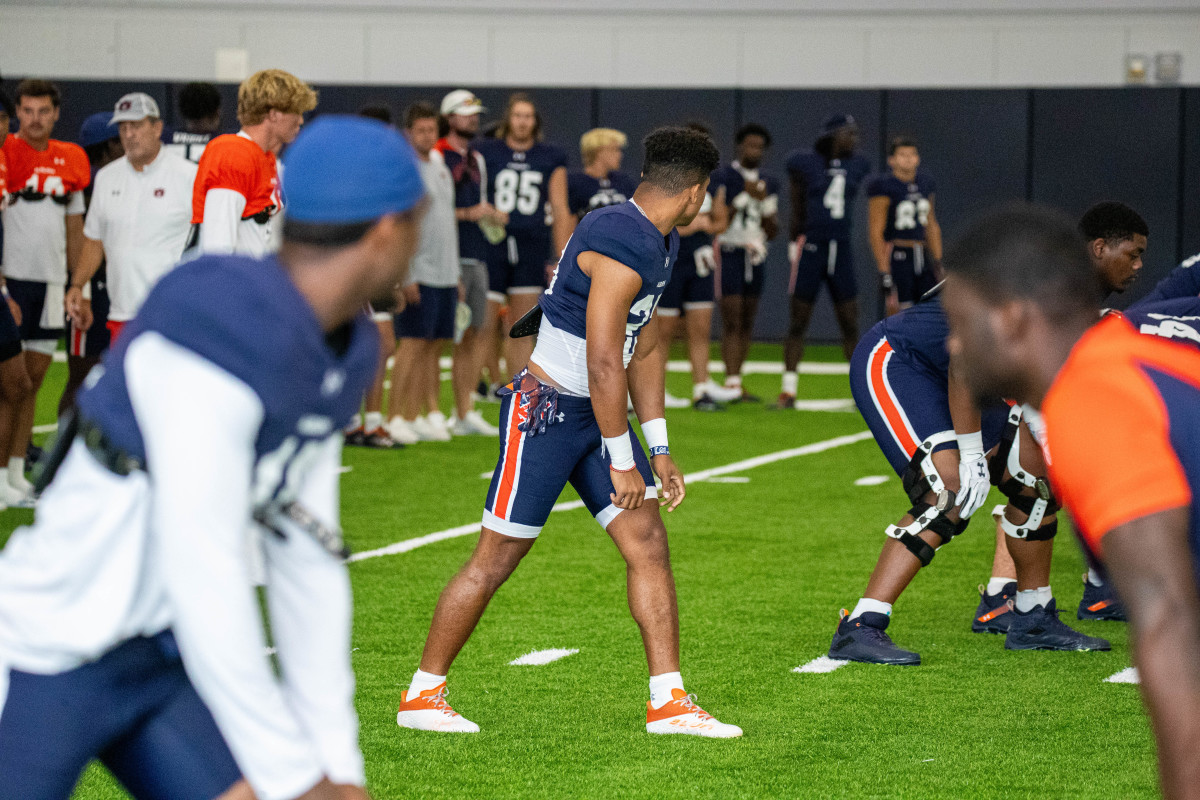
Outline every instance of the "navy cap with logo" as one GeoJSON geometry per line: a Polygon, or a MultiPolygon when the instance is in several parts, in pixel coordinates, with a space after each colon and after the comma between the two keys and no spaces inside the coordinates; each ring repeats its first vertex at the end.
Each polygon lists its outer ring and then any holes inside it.
{"type": "Polygon", "coordinates": [[[839,113],[831,116],[824,121],[822,128],[822,134],[831,134],[844,127],[857,127],[856,121],[852,115],[845,113],[839,113]]]}
{"type": "Polygon", "coordinates": [[[283,157],[283,190],[287,217],[297,221],[328,224],[348,224],[372,221],[392,213],[407,211],[419,203],[426,192],[417,165],[417,156],[407,141],[394,128],[374,119],[343,115],[323,115],[304,128],[283,157]]]}

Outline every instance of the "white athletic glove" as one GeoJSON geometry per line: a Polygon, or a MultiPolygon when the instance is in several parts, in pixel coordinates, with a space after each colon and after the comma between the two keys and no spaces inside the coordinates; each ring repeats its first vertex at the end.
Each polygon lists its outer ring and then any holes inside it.
{"type": "Polygon", "coordinates": [[[713,272],[716,266],[716,260],[713,246],[705,245],[694,250],[694,258],[697,276],[702,278],[706,277],[713,272]]]}
{"type": "Polygon", "coordinates": [[[991,487],[989,471],[986,464],[981,432],[957,435],[960,461],[959,467],[960,489],[956,503],[960,508],[960,519],[969,519],[984,503],[991,487]]]}

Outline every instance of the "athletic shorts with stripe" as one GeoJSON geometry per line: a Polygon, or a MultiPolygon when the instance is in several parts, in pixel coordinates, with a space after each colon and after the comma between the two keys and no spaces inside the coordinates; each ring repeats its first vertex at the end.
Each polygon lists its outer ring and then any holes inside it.
{"type": "Polygon", "coordinates": [[[922,296],[938,283],[938,279],[932,266],[925,257],[925,249],[923,245],[914,246],[893,246],[890,253],[890,270],[900,303],[912,304],[920,300],[922,296]]]}
{"type": "Polygon", "coordinates": [[[764,264],[752,264],[747,250],[739,247],[721,247],[718,264],[720,292],[720,297],[744,296],[759,297],[762,292],[764,277],[764,264]]]}
{"type": "MultiPolygon", "coordinates": [[[[517,429],[531,410],[519,400],[529,395],[514,393],[503,397],[501,408],[500,453],[488,492],[482,524],[485,528],[516,538],[533,538],[538,536],[566,484],[570,482],[599,524],[605,528],[622,511],[610,503],[614,489],[609,472],[610,458],[602,450],[602,437],[593,412],[590,398],[558,395],[558,421],[546,427],[545,432],[531,437],[517,429]]],[[[646,498],[656,498],[657,492],[649,462],[636,435],[629,431],[636,467],[647,485],[646,498]]]]}
{"type": "MultiPolygon", "coordinates": [[[[916,367],[894,350],[883,335],[880,322],[860,342],[851,358],[850,379],[853,398],[875,439],[897,475],[903,475],[920,443],[933,435],[954,429],[950,414],[946,381],[916,367]]],[[[985,408],[981,416],[984,448],[987,452],[999,443],[1009,408],[1001,403],[985,408]]],[[[956,448],[952,440],[936,447],[934,451],[956,448]]]]}
{"type": "Polygon", "coordinates": [[[841,303],[857,298],[857,289],[850,243],[833,240],[826,242],[806,242],[802,248],[798,265],[791,278],[790,293],[797,299],[810,304],[816,301],[822,282],[827,283],[833,303],[841,303]]]}
{"type": "Polygon", "coordinates": [[[90,281],[91,304],[93,316],[93,322],[90,328],[85,331],[76,327],[68,317],[66,321],[67,329],[67,352],[69,356],[86,357],[99,357],[111,346],[112,330],[109,324],[110,299],[107,289],[105,272],[103,268],[90,281]]]}

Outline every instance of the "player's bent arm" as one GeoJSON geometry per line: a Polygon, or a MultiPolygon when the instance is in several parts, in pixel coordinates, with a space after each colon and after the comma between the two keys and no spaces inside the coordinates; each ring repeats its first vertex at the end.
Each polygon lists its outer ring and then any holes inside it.
{"type": "Polygon", "coordinates": [[[145,441],[154,494],[150,522],[158,552],[158,562],[173,614],[173,627],[189,676],[215,718],[238,763],[260,800],[283,800],[300,796],[323,778],[316,754],[267,662],[259,604],[253,586],[247,557],[255,440],[264,414],[260,400],[248,386],[208,361],[155,333],[144,333],[130,343],[125,362],[126,381],[137,421],[145,441]]]}
{"type": "Polygon", "coordinates": [[[1182,506],[1150,515],[1119,525],[1103,536],[1104,559],[1110,576],[1128,612],[1135,662],[1138,668],[1143,697],[1157,741],[1163,795],[1170,800],[1200,797],[1200,716],[1200,594],[1193,571],[1193,557],[1188,544],[1188,509],[1182,506]]]}
{"type": "MultiPolygon", "coordinates": [[[[285,520],[281,522],[288,539],[267,538],[268,600],[272,633],[283,678],[283,693],[315,748],[325,775],[335,784],[365,785],[363,759],[358,741],[358,720],[354,705],[355,682],[350,659],[352,603],[348,571],[342,560],[329,552],[311,535],[285,520]]],[[[320,450],[298,494],[298,502],[323,524],[336,529],[339,522],[339,469],[341,465],[342,437],[336,434],[320,445],[320,450]]]]}
{"type": "Polygon", "coordinates": [[[941,261],[943,250],[942,232],[935,211],[935,197],[932,193],[928,199],[930,206],[926,226],[926,241],[930,256],[936,263],[941,261]]]}
{"type": "Polygon", "coordinates": [[[880,275],[890,274],[890,262],[887,244],[884,238],[888,213],[890,206],[889,197],[881,196],[870,197],[868,205],[868,235],[870,246],[880,275]]]}
{"type": "Polygon", "coordinates": [[[199,247],[203,253],[229,254],[234,252],[237,240],[237,229],[247,202],[246,197],[234,190],[225,188],[213,188],[206,193],[205,198],[203,221],[200,227],[199,247]]]}
{"type": "Polygon", "coordinates": [[[659,316],[655,315],[641,329],[632,359],[626,370],[628,389],[638,419],[643,422],[664,417],[665,385],[665,370],[668,347],[657,347],[660,336],[659,316]]]}
{"type": "Polygon", "coordinates": [[[565,248],[574,228],[575,218],[570,212],[569,208],[567,188],[567,168],[561,166],[554,169],[550,176],[548,194],[553,218],[552,231],[554,246],[554,251],[552,255],[555,261],[565,248]]]}
{"type": "Polygon", "coordinates": [[[591,279],[586,312],[586,358],[590,396],[598,425],[603,436],[609,438],[623,435],[628,428],[626,413],[628,386],[623,356],[627,322],[631,305],[641,287],[642,279],[633,269],[607,256],[588,250],[577,257],[578,265],[591,279]]]}
{"type": "Polygon", "coordinates": [[[791,217],[789,231],[791,241],[795,240],[806,233],[807,223],[807,181],[801,173],[795,172],[789,172],[789,182],[791,202],[791,217]]]}

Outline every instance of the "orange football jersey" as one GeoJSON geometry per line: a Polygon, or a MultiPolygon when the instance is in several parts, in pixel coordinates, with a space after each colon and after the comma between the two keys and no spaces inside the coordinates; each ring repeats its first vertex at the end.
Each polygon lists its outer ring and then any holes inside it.
{"type": "Polygon", "coordinates": [[[3,152],[7,158],[8,172],[8,192],[14,194],[27,190],[35,194],[62,197],[87,187],[91,180],[90,164],[83,149],[75,144],[51,139],[46,150],[38,151],[17,135],[9,135],[3,145],[3,152]]]}
{"type": "Polygon", "coordinates": [[[282,208],[276,159],[273,153],[265,151],[254,141],[242,135],[226,134],[213,139],[206,147],[201,158],[193,190],[193,224],[202,224],[206,196],[210,190],[220,188],[232,190],[247,198],[242,218],[248,219],[260,213],[277,214],[282,208]]]}

